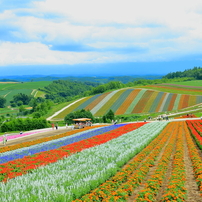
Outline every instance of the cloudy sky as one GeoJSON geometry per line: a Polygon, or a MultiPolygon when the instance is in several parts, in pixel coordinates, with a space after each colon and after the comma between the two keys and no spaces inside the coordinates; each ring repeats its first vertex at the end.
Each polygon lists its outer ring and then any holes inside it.
{"type": "Polygon", "coordinates": [[[202,66],[202,0],[196,0],[189,1],[179,0],[172,0],[168,1],[154,0],[86,0],[0,0],[0,69],[1,75],[59,74],[72,75],[107,75],[105,74],[120,75],[155,74],[165,74],[175,71],[183,71],[190,68],[202,66]]]}

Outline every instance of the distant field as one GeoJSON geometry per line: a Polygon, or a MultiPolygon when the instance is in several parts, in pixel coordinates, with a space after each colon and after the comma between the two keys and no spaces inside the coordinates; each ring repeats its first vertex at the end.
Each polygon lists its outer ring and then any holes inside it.
{"type": "Polygon", "coordinates": [[[192,80],[194,81],[189,81],[179,82],[175,82],[169,83],[172,85],[173,84],[187,86],[191,86],[196,87],[197,86],[202,87],[202,80],[192,80]]]}
{"type": "Polygon", "coordinates": [[[59,119],[64,118],[65,115],[72,112],[84,108],[82,109],[90,110],[92,114],[96,117],[102,116],[107,113],[111,108],[115,114],[115,115],[128,114],[148,113],[165,112],[178,110],[186,108],[202,103],[202,95],[197,95],[181,94],[178,89],[178,93],[172,93],[154,90],[150,89],[130,88],[125,88],[127,89],[122,89],[85,98],[74,104],[69,107],[53,118],[59,119]]]}
{"type": "Polygon", "coordinates": [[[50,84],[51,83],[53,82],[51,81],[40,81],[38,82],[31,82],[15,83],[0,83],[0,90],[6,90],[21,89],[35,89],[42,88],[50,84]]]}
{"type": "Polygon", "coordinates": [[[7,106],[10,105],[10,102],[13,98],[13,96],[19,94],[17,93],[22,93],[28,95],[32,95],[36,97],[44,97],[45,95],[44,93],[40,91],[35,91],[39,88],[43,88],[53,82],[51,81],[41,81],[37,82],[24,82],[16,83],[4,82],[0,83],[0,96],[2,96],[6,98],[7,100],[6,104],[7,106]]]}

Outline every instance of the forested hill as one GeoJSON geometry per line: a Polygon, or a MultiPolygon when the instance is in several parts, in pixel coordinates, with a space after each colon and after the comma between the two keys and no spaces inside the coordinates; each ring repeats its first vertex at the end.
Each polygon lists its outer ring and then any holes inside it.
{"type": "Polygon", "coordinates": [[[188,77],[192,77],[194,79],[198,80],[202,80],[202,68],[200,67],[195,67],[192,69],[190,69],[182,71],[173,72],[168,74],[163,77],[164,78],[170,79],[177,78],[188,77]]]}
{"type": "Polygon", "coordinates": [[[97,84],[99,83],[89,82],[83,82],[64,80],[57,80],[55,81],[54,81],[50,84],[49,85],[39,89],[40,90],[44,91],[46,94],[46,98],[49,99],[60,102],[63,101],[67,101],[72,97],[79,95],[85,92],[85,91],[89,91],[93,88],[99,85],[97,84]],[[65,99],[66,100],[61,100],[61,99],[65,99]]]}

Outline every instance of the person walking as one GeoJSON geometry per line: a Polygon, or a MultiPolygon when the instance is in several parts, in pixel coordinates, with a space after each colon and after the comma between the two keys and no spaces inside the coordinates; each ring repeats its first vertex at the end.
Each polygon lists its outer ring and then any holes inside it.
{"type": "Polygon", "coordinates": [[[7,136],[6,132],[3,136],[3,145],[6,146],[7,140],[7,136]]]}
{"type": "Polygon", "coordinates": [[[54,129],[54,123],[51,124],[53,131],[54,129]]]}
{"type": "Polygon", "coordinates": [[[58,128],[58,123],[56,123],[55,125],[56,131],[58,128]]]}

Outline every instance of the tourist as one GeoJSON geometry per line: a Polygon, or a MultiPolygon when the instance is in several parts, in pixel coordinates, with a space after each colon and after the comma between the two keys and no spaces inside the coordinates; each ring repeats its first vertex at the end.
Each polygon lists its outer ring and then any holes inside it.
{"type": "Polygon", "coordinates": [[[54,123],[51,124],[53,131],[54,129],[54,123]]]}
{"type": "Polygon", "coordinates": [[[6,132],[3,136],[3,145],[6,146],[7,140],[7,136],[6,132]]]}
{"type": "Polygon", "coordinates": [[[56,123],[55,125],[56,131],[58,128],[58,123],[56,123]]]}

